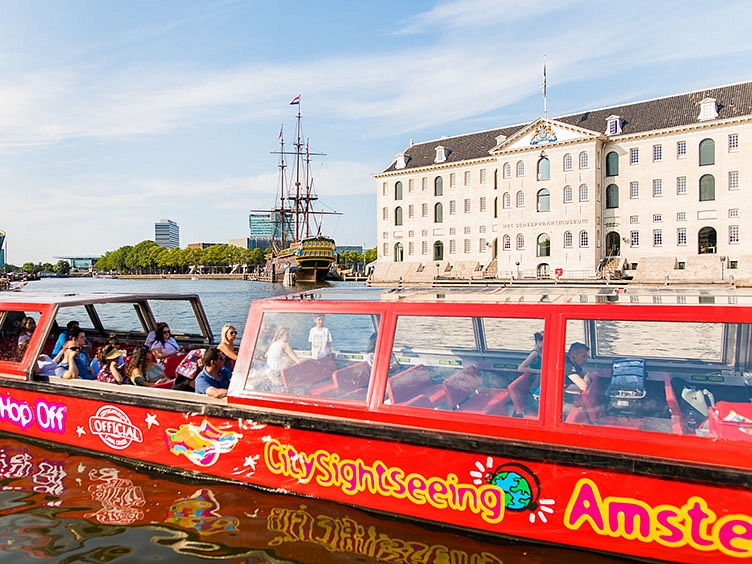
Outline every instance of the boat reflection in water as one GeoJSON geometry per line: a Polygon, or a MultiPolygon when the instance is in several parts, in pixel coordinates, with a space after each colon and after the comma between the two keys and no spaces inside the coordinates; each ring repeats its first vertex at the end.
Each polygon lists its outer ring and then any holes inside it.
{"type": "Polygon", "coordinates": [[[378,517],[346,506],[287,495],[277,495],[241,487],[213,482],[195,482],[148,474],[98,458],[53,451],[0,435],[0,561],[17,560],[20,552],[26,559],[55,559],[60,562],[149,561],[215,559],[241,563],[290,562],[314,563],[327,562],[383,562],[419,564],[477,564],[569,562],[604,564],[622,560],[579,551],[492,539],[483,540],[378,517]]]}

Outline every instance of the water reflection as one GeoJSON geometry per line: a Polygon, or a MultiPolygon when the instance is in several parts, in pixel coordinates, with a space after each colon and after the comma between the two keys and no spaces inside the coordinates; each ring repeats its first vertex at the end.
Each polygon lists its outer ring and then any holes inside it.
{"type": "Polygon", "coordinates": [[[601,564],[625,561],[561,548],[466,537],[447,530],[423,528],[418,525],[381,518],[349,507],[286,495],[275,495],[237,486],[208,482],[196,482],[141,472],[100,458],[57,452],[0,435],[0,562],[48,559],[60,562],[123,562],[166,561],[195,562],[208,559],[242,563],[294,562],[303,563],[337,562],[342,563],[384,562],[419,564],[477,564],[571,562],[601,564]]]}

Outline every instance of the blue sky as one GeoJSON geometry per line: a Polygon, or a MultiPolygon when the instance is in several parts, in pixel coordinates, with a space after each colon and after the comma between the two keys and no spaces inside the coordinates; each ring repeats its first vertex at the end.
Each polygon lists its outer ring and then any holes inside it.
{"type": "Polygon", "coordinates": [[[248,235],[247,211],[272,205],[277,184],[277,137],[282,122],[290,140],[297,108],[288,102],[301,93],[305,135],[311,138],[311,150],[327,154],[312,163],[320,202],[344,215],[326,217],[323,230],[340,243],[373,246],[376,241],[376,182],[370,175],[384,169],[409,143],[532,121],[544,112],[540,88],[544,56],[547,60],[549,117],[752,79],[752,14],[748,1],[635,0],[627,4],[593,0],[317,1],[69,1],[3,0],[0,4],[0,229],[7,232],[9,262],[52,261],[54,256],[95,254],[154,237],[154,221],[167,217],[180,223],[182,247],[191,242],[221,242],[248,235]]]}

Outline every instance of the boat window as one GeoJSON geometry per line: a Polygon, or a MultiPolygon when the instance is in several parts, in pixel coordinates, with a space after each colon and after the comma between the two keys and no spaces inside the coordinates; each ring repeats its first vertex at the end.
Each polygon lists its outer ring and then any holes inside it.
{"type": "Polygon", "coordinates": [[[749,381],[751,324],[729,323],[669,322],[618,320],[568,320],[563,375],[564,396],[562,417],[567,423],[619,427],[648,432],[752,440],[752,395],[749,381]]]}
{"type": "Polygon", "coordinates": [[[37,330],[37,326],[40,316],[40,311],[26,311],[0,310],[0,361],[19,362],[23,359],[27,347],[30,340],[37,330]]]}
{"type": "MultiPolygon", "coordinates": [[[[184,300],[150,300],[149,305],[157,322],[163,321],[169,324],[171,330],[174,336],[179,339],[181,335],[188,336],[197,336],[201,335],[201,329],[199,328],[196,316],[193,311],[190,301],[184,300]]],[[[226,321],[224,320],[210,320],[212,327],[221,328],[226,321]]]]}
{"type": "Polygon", "coordinates": [[[379,325],[379,315],[277,313],[272,312],[264,314],[259,335],[255,344],[252,365],[249,373],[244,375],[234,373],[229,395],[240,395],[259,392],[268,392],[301,396],[310,396],[320,401],[324,398],[365,402],[370,384],[379,325]]]}
{"type": "Polygon", "coordinates": [[[398,318],[390,368],[384,399],[386,405],[456,412],[458,418],[466,414],[479,414],[495,416],[537,418],[542,360],[544,320],[540,319],[508,318],[402,316],[398,318]]]}

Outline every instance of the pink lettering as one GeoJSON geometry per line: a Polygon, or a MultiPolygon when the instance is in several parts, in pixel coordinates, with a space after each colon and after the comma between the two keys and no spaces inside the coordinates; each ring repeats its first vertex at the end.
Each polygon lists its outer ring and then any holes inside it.
{"type": "Polygon", "coordinates": [[[633,538],[637,536],[636,528],[639,528],[639,536],[643,538],[649,538],[651,528],[650,515],[647,509],[635,503],[631,503],[626,501],[614,501],[609,504],[608,510],[609,514],[609,527],[613,530],[620,530],[620,522],[623,523],[623,530],[626,538],[633,538]]]}
{"type": "Polygon", "coordinates": [[[722,546],[731,554],[749,556],[752,552],[752,523],[746,520],[731,517],[719,526],[717,532],[718,539],[722,546]]]}

